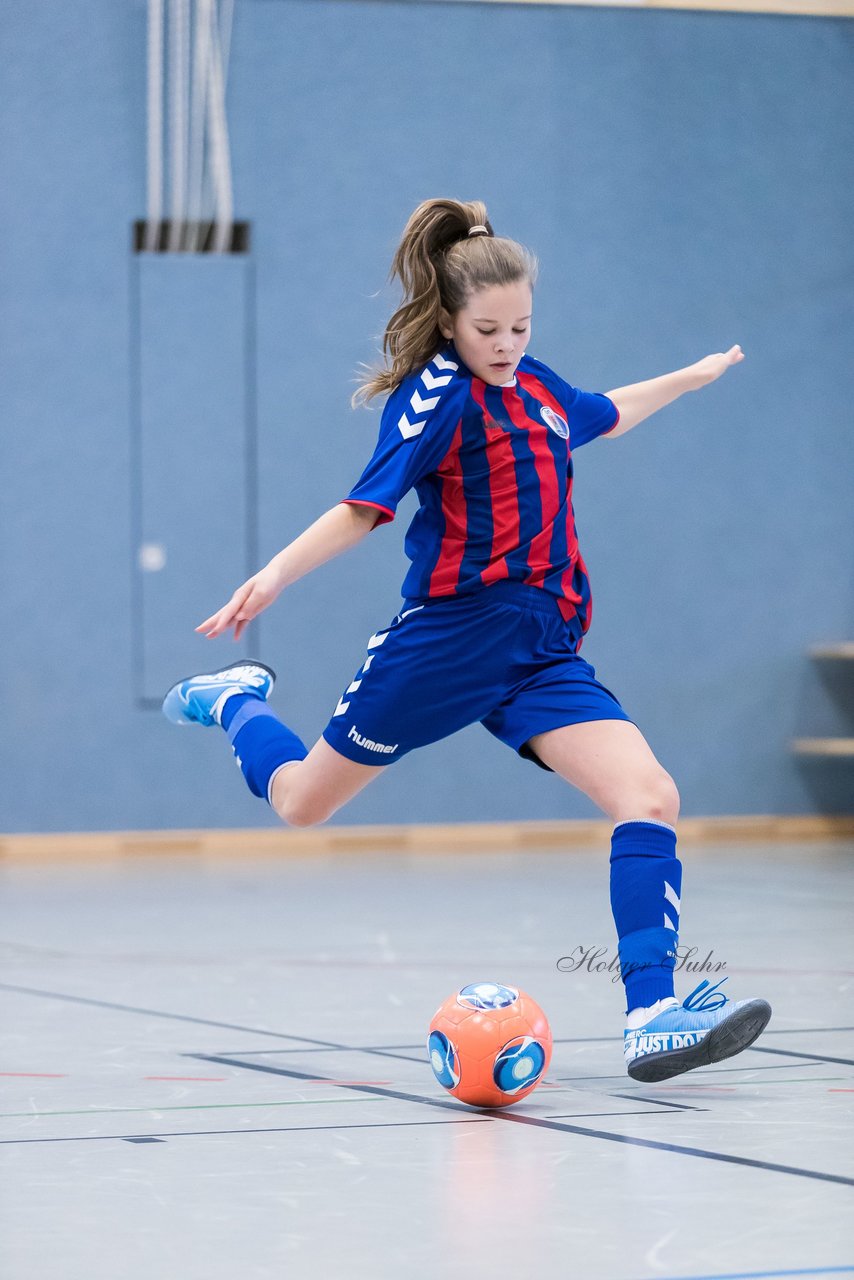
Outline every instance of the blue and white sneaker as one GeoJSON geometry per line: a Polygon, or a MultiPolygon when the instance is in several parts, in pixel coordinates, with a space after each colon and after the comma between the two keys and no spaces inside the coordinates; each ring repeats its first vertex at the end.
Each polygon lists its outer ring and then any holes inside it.
{"type": "Polygon", "coordinates": [[[163,715],[177,725],[198,724],[206,726],[220,723],[220,713],[227,698],[236,693],[252,694],[266,701],[275,683],[275,672],[260,662],[245,660],[213,672],[193,675],[176,682],[165,696],[162,706],[163,715]]]}
{"type": "Polygon", "coordinates": [[[768,1002],[760,998],[732,1002],[718,989],[726,978],[712,986],[705,979],[680,1005],[675,997],[642,1027],[624,1031],[624,1052],[629,1076],[643,1082],[657,1082],[687,1071],[731,1057],[752,1044],[768,1024],[772,1011],[768,1002]]]}

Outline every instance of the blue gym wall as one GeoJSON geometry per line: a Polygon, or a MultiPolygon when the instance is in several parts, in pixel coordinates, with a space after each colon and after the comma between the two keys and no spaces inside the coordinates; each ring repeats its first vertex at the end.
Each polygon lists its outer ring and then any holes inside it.
{"type": "MultiPolygon", "coordinates": [[[[411,496],[394,523],[285,593],[242,644],[196,638],[192,628],[254,570],[347,492],[373,448],[379,413],[348,409],[357,362],[370,359],[395,297],[384,281],[401,228],[417,201],[436,194],[485,199],[498,231],[529,242],[542,259],[531,350],[577,384],[596,391],[657,375],[739,341],[748,358],[711,388],[685,397],[623,439],[597,442],[576,455],[576,516],[594,590],[594,621],[582,652],[621,699],[681,788],[684,815],[846,811],[852,765],[798,764],[788,750],[792,735],[850,732],[850,707],[805,654],[810,643],[851,636],[852,312],[853,25],[842,20],[524,5],[237,0],[228,96],[237,216],[253,224],[250,259],[134,258],[130,224],[145,213],[146,8],[142,0],[4,4],[0,53],[2,525],[2,813],[6,832],[273,825],[273,814],[246,791],[221,733],[170,727],[151,703],[164,681],[250,652],[278,669],[275,707],[311,744],[364,657],[365,640],[397,612],[411,496]],[[166,545],[166,568],[142,575],[135,564],[140,538],[166,545]]],[[[490,820],[595,816],[591,802],[473,728],[397,763],[333,822],[490,820]]]]}

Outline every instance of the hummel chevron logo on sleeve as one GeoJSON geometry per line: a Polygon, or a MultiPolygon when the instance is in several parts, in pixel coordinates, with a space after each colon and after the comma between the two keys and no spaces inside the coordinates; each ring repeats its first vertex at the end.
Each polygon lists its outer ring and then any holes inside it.
{"type": "Polygon", "coordinates": [[[425,399],[421,397],[416,389],[411,399],[410,403],[416,414],[428,412],[434,408],[439,403],[440,397],[437,396],[425,399]]]}
{"type": "MultiPolygon", "coordinates": [[[[398,427],[404,439],[411,439],[421,434],[426,424],[426,418],[420,417],[434,410],[440,401],[441,395],[422,397],[417,387],[410,400],[409,409],[404,411],[398,422],[398,427]]],[[[436,354],[432,362],[435,369],[442,371],[449,370],[440,374],[432,372],[429,364],[421,373],[421,381],[429,392],[447,386],[452,380],[453,373],[460,367],[454,362],[436,354]]]]}
{"type": "Polygon", "coordinates": [[[410,439],[420,434],[426,424],[426,420],[424,421],[410,423],[405,412],[399,420],[398,426],[404,439],[410,439]]]}
{"type": "Polygon", "coordinates": [[[429,367],[423,371],[421,378],[422,381],[429,391],[439,387],[443,387],[449,384],[452,379],[452,375],[448,375],[438,376],[431,374],[429,367]]]}

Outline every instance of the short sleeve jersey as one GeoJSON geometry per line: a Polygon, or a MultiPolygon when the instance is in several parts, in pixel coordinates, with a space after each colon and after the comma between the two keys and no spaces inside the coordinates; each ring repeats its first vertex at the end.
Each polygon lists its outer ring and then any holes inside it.
{"type": "Polygon", "coordinates": [[[590,628],[591,594],[587,570],[579,551],[572,502],[572,450],[614,429],[620,417],[617,408],[606,395],[578,390],[533,357],[524,354],[511,383],[494,387],[470,373],[451,343],[422,368],[409,375],[390,396],[384,408],[375,452],[345,502],[377,508],[380,524],[393,520],[399,501],[414,485],[420,504],[405,537],[405,553],[412,562],[401,589],[405,599],[417,600],[466,594],[503,579],[527,583],[555,596],[565,620],[577,616],[582,635],[590,628]]]}

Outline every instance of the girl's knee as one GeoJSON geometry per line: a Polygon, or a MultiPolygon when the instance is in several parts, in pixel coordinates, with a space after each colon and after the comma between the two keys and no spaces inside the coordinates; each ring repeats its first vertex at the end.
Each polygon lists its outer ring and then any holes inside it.
{"type": "Polygon", "coordinates": [[[296,795],[287,795],[274,804],[275,811],[285,824],[292,827],[305,828],[323,824],[331,815],[326,807],[321,807],[316,801],[296,795]]]}
{"type": "Polygon", "coordinates": [[[617,812],[612,815],[616,821],[645,819],[666,822],[674,826],[678,818],[680,807],[680,795],[673,779],[666,771],[662,770],[646,780],[642,786],[635,788],[620,799],[617,812]]]}
{"type": "Polygon", "coordinates": [[[313,796],[299,776],[302,762],[289,762],[278,770],[273,779],[270,799],[275,812],[287,826],[304,828],[319,825],[331,816],[328,806],[320,803],[318,796],[313,796]]]}
{"type": "Polygon", "coordinates": [[[656,794],[652,802],[660,815],[659,820],[675,825],[679,815],[681,801],[677,787],[672,777],[664,772],[658,781],[656,794]]]}

